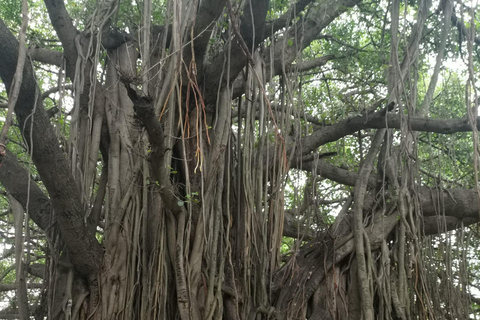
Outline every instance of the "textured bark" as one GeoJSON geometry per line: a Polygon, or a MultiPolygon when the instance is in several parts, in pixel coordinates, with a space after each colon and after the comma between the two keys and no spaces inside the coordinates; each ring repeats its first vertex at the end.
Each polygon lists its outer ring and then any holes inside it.
{"type": "MultiPolygon", "coordinates": [[[[91,276],[96,273],[101,262],[101,248],[94,235],[86,230],[83,220],[85,213],[83,209],[76,184],[70,173],[69,165],[63,155],[47,114],[42,104],[38,101],[39,91],[33,76],[33,71],[30,63],[26,63],[20,95],[15,108],[16,115],[26,143],[30,148],[33,160],[47,189],[72,260],[78,272],[86,276],[91,276]],[[34,120],[32,124],[32,115],[34,120]]],[[[3,45],[0,50],[2,57],[0,64],[0,76],[5,84],[6,88],[10,88],[15,70],[16,54],[18,50],[18,43],[4,23],[0,20],[0,41],[3,45]]],[[[8,170],[3,166],[0,170],[8,170]]]]}
{"type": "Polygon", "coordinates": [[[51,212],[52,210],[50,200],[47,195],[44,194],[34,181],[31,181],[30,186],[30,191],[27,192],[29,184],[29,172],[24,166],[19,163],[15,155],[13,155],[7,148],[6,155],[3,159],[2,167],[0,169],[0,180],[5,189],[25,208],[27,207],[27,197],[29,196],[28,208],[31,219],[43,230],[45,230],[54,223],[51,212]]]}
{"type": "MultiPolygon", "coordinates": [[[[385,113],[385,110],[380,112],[370,113],[343,120],[333,125],[320,128],[310,135],[302,139],[302,154],[308,154],[320,146],[332,141],[336,141],[343,137],[364,129],[379,128],[384,128],[401,129],[401,116],[397,114],[385,113]]],[[[471,132],[471,126],[467,119],[435,119],[410,117],[410,125],[412,130],[422,132],[431,132],[445,134],[452,134],[458,132],[471,132]]],[[[480,128],[480,120],[477,120],[477,127],[480,128]]]]}

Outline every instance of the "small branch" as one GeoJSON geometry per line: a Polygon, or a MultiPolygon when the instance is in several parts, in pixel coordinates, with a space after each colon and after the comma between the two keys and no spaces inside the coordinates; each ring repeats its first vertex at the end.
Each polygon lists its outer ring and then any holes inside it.
{"type": "Polygon", "coordinates": [[[73,21],[67,11],[63,0],[45,0],[44,2],[48,12],[51,22],[62,44],[67,62],[66,69],[67,76],[74,80],[77,58],[78,54],[75,42],[75,40],[79,32],[73,24],[73,21]]]}
{"type": "Polygon", "coordinates": [[[61,90],[59,89],[66,90],[73,90],[73,85],[69,84],[69,85],[62,86],[61,89],[59,86],[53,87],[42,93],[41,98],[42,99],[43,99],[47,98],[50,94],[55,93],[59,91],[61,90]]]}
{"type": "MultiPolygon", "coordinates": [[[[374,53],[378,54],[378,51],[374,52],[372,52],[369,50],[364,49],[355,47],[331,35],[325,34],[318,36],[318,39],[324,39],[336,42],[339,44],[356,51],[361,52],[374,53]]],[[[370,44],[368,44],[363,47],[366,47],[370,44]]]]}
{"type": "Polygon", "coordinates": [[[332,55],[326,55],[324,56],[306,61],[300,62],[295,64],[291,64],[287,66],[286,67],[286,71],[287,73],[295,71],[306,71],[319,67],[324,66],[327,62],[331,60],[336,59],[336,56],[332,55]]]}

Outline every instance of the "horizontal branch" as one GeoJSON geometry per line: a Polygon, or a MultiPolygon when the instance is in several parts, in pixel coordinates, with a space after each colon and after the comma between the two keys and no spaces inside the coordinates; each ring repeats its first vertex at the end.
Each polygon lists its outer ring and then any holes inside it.
{"type": "MultiPolygon", "coordinates": [[[[0,292],[2,292],[16,290],[17,287],[16,284],[0,284],[0,292]]],[[[43,284],[39,283],[31,283],[27,284],[27,286],[28,289],[39,289],[43,288],[43,284]]],[[[1,313],[0,315],[1,317],[1,313]]]]}
{"type": "Polygon", "coordinates": [[[68,85],[64,85],[61,89],[59,86],[53,87],[47,90],[42,93],[41,98],[44,99],[50,95],[50,94],[55,93],[59,91],[61,90],[59,89],[66,90],[73,90],[73,85],[69,84],[68,85]]]}
{"type": "Polygon", "coordinates": [[[34,47],[36,48],[29,48],[28,52],[28,56],[29,54],[31,60],[51,65],[54,65],[58,67],[61,67],[63,63],[63,53],[58,51],[53,50],[44,48],[34,47]]]}
{"type": "MultiPolygon", "coordinates": [[[[402,121],[406,121],[398,114],[385,113],[381,111],[380,112],[370,113],[363,115],[357,116],[343,120],[331,126],[322,127],[311,134],[302,139],[302,154],[307,154],[317,149],[318,147],[330,142],[336,141],[343,137],[354,133],[360,130],[369,129],[391,128],[400,129],[402,121]]],[[[408,124],[412,131],[440,133],[443,134],[451,134],[459,132],[467,132],[471,131],[471,126],[466,118],[458,119],[431,119],[427,118],[411,117],[408,124]]],[[[480,129],[480,120],[477,119],[477,128],[480,129]]]]}
{"type": "MultiPolygon", "coordinates": [[[[358,172],[351,171],[344,169],[338,167],[332,164],[320,159],[312,161],[306,162],[299,158],[299,161],[293,162],[290,167],[293,168],[303,170],[310,172],[315,173],[320,176],[339,183],[350,186],[354,186],[356,180],[358,176],[358,172]]],[[[372,188],[377,184],[374,177],[369,177],[368,188],[372,188]]]]}
{"type": "Polygon", "coordinates": [[[286,70],[287,72],[298,71],[306,71],[322,66],[324,66],[327,62],[336,58],[334,55],[327,55],[309,60],[308,60],[286,66],[286,70]]]}

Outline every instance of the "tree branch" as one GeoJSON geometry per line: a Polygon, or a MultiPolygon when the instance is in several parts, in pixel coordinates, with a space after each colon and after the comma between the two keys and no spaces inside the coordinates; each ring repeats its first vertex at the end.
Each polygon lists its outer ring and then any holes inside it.
{"type": "MultiPolygon", "coordinates": [[[[342,184],[350,186],[354,186],[356,180],[358,176],[358,173],[344,169],[338,167],[332,164],[320,159],[312,161],[303,161],[302,159],[298,159],[292,162],[291,167],[292,168],[303,170],[315,173],[323,177],[342,184]]],[[[368,181],[368,188],[370,189],[375,187],[376,183],[375,178],[371,176],[368,181]]]]}
{"type": "Polygon", "coordinates": [[[62,44],[67,62],[66,71],[68,76],[73,80],[75,71],[75,66],[77,58],[77,51],[75,43],[76,37],[79,33],[79,32],[73,24],[71,19],[65,7],[63,0],[44,0],[47,9],[49,14],[50,20],[62,44]]]}
{"type": "Polygon", "coordinates": [[[280,17],[266,24],[265,30],[270,33],[266,33],[267,36],[273,34],[283,28],[288,26],[292,20],[300,14],[310,3],[314,2],[314,0],[299,0],[294,4],[290,7],[288,11],[280,17]]]}
{"type": "Polygon", "coordinates": [[[28,56],[29,54],[31,60],[37,61],[43,63],[58,66],[56,67],[61,67],[63,60],[63,53],[61,52],[49,49],[36,47],[37,48],[29,48],[28,52],[28,56]]]}
{"type": "MultiPolygon", "coordinates": [[[[101,262],[102,250],[93,232],[88,232],[83,220],[85,214],[79,193],[68,163],[63,154],[47,114],[40,100],[39,90],[36,84],[31,63],[26,63],[21,90],[15,109],[20,129],[32,154],[33,161],[49,194],[72,262],[79,273],[85,276],[95,277],[101,262]]],[[[18,43],[5,24],[0,19],[0,57],[0,75],[7,89],[10,88],[14,73],[18,51],[18,43]]]]}
{"type": "MultiPolygon", "coordinates": [[[[461,38],[466,40],[470,38],[470,32],[465,25],[463,21],[463,20],[457,18],[457,17],[454,11],[451,16],[451,21],[454,26],[458,28],[458,30],[461,34],[458,36],[461,37],[461,38]]],[[[474,39],[475,44],[480,44],[480,37],[476,36],[474,39]]]]}
{"type": "MultiPolygon", "coordinates": [[[[27,169],[19,163],[15,155],[14,155],[7,149],[6,155],[4,158],[2,167],[0,170],[0,182],[7,191],[25,208],[27,207],[28,187],[28,179],[29,173],[27,169]]],[[[28,206],[29,214],[32,219],[42,230],[46,230],[53,222],[51,216],[51,204],[49,199],[41,190],[32,179],[30,186],[29,199],[28,206]]]]}
{"type": "MultiPolygon", "coordinates": [[[[201,2],[196,15],[195,25],[194,30],[194,34],[195,38],[194,43],[196,59],[196,63],[201,63],[205,54],[210,37],[214,26],[215,26],[214,22],[220,15],[222,13],[225,6],[226,0],[206,0],[201,2]]],[[[185,53],[190,53],[190,50],[186,50],[185,53]]]]}
{"type": "Polygon", "coordinates": [[[321,57],[305,61],[295,64],[291,64],[287,66],[286,67],[286,72],[301,71],[305,71],[309,70],[325,65],[327,62],[336,58],[334,55],[326,55],[321,57]]]}
{"type": "MultiPolygon", "coordinates": [[[[361,0],[343,0],[341,1],[331,0],[318,1],[316,6],[310,10],[302,21],[295,24],[290,27],[285,31],[284,36],[280,36],[274,43],[272,48],[271,46],[262,51],[263,58],[267,66],[266,74],[270,74],[270,69],[273,69],[273,75],[278,75],[282,74],[284,65],[288,69],[298,56],[298,52],[308,46],[312,41],[317,39],[322,30],[330,24],[335,19],[343,13],[361,2],[361,0]],[[289,45],[289,39],[302,39],[302,43],[297,43],[293,42],[293,45],[289,45]],[[274,56],[274,60],[270,61],[270,56],[274,56]]],[[[213,59],[215,59],[215,64],[207,65],[205,86],[207,91],[211,94],[215,93],[223,66],[223,52],[213,59]]],[[[232,46],[230,70],[231,79],[222,79],[223,82],[230,82],[238,78],[238,74],[244,68],[245,63],[238,48],[232,46]]],[[[299,62],[298,67],[306,69],[317,64],[317,66],[325,64],[324,57],[321,57],[310,65],[308,61],[304,64],[299,62]]],[[[237,80],[234,85],[234,96],[238,96],[242,94],[244,89],[242,82],[237,80]]],[[[334,58],[327,58],[330,60],[334,58]]]]}
{"type": "MultiPolygon", "coordinates": [[[[0,292],[11,291],[16,289],[16,285],[14,284],[0,284],[0,292]]],[[[41,289],[43,286],[43,284],[39,283],[31,283],[27,284],[27,286],[28,289],[41,289]]],[[[0,314],[0,318],[2,316],[1,312],[0,314]]]]}
{"type": "MultiPolygon", "coordinates": [[[[400,115],[396,114],[389,114],[385,115],[383,111],[374,113],[370,113],[343,120],[334,125],[320,128],[310,135],[302,139],[302,154],[307,154],[315,150],[320,146],[337,140],[343,137],[364,129],[372,129],[389,128],[400,129],[401,121],[400,115]]],[[[409,120],[409,125],[412,131],[429,132],[447,134],[451,134],[459,132],[468,132],[472,130],[467,118],[457,119],[435,119],[412,117],[409,120]]],[[[480,120],[477,118],[477,128],[480,128],[480,120]]]]}
{"type": "MultiPolygon", "coordinates": [[[[273,74],[276,75],[282,74],[282,67],[291,63],[297,58],[297,53],[308,46],[313,40],[317,39],[322,30],[330,24],[335,19],[343,13],[361,2],[361,0],[325,0],[323,1],[318,1],[315,6],[308,11],[304,19],[290,27],[274,44],[274,51],[273,55],[270,54],[270,48],[265,49],[263,55],[269,69],[273,69],[273,74]],[[293,39],[293,45],[288,45],[288,39],[293,39]],[[302,42],[296,43],[296,39],[302,39],[302,42]],[[270,56],[273,56],[274,60],[270,62],[270,56]]],[[[267,74],[270,72],[267,69],[267,74]]]]}
{"type": "Polygon", "coordinates": [[[73,85],[69,84],[70,85],[64,85],[61,89],[58,85],[55,87],[53,87],[46,91],[42,93],[41,98],[44,99],[50,95],[50,94],[55,93],[59,91],[61,90],[59,89],[66,90],[73,90],[73,85]]]}
{"type": "MultiPolygon", "coordinates": [[[[268,0],[247,1],[240,24],[240,35],[236,35],[236,41],[232,42],[229,62],[230,78],[227,80],[227,72],[223,73],[226,56],[225,51],[220,52],[217,56],[213,57],[210,62],[205,68],[205,72],[199,71],[198,79],[204,79],[203,86],[207,92],[204,95],[206,105],[215,101],[219,85],[223,85],[232,82],[246,65],[247,58],[245,55],[243,46],[238,43],[244,42],[246,48],[250,51],[263,41],[263,37],[265,26],[265,18],[268,11],[268,0]]],[[[231,17],[232,20],[237,17],[231,17]]],[[[224,50],[227,50],[227,45],[224,50]]]]}

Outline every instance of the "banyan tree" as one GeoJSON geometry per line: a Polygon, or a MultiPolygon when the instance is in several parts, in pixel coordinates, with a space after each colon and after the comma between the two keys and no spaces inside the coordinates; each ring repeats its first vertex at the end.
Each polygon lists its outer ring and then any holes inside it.
{"type": "Polygon", "coordinates": [[[234,320],[289,319],[469,319],[478,312],[479,174],[477,73],[480,66],[475,2],[450,1],[270,0],[54,0],[17,2],[0,0],[0,116],[4,124],[0,137],[1,212],[0,217],[0,318],[39,319],[223,319],[234,320]]]}

